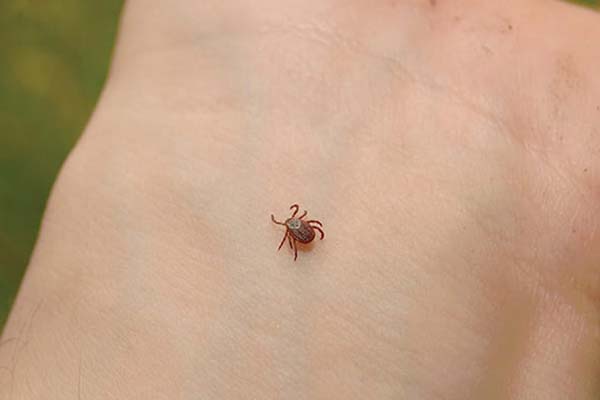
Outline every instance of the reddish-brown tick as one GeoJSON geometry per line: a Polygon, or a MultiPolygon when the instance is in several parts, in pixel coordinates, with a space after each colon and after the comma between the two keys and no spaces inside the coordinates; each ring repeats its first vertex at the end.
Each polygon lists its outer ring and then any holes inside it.
{"type": "Polygon", "coordinates": [[[294,211],[291,217],[284,222],[280,222],[275,219],[274,215],[271,215],[272,221],[277,224],[286,226],[286,230],[285,234],[278,248],[279,251],[287,238],[290,248],[294,250],[294,262],[297,258],[297,247],[296,242],[305,243],[309,243],[313,241],[315,237],[315,230],[320,231],[320,240],[324,239],[324,233],[322,229],[322,223],[317,220],[310,220],[306,221],[303,219],[307,214],[306,209],[301,216],[297,217],[296,216],[299,210],[299,204],[294,204],[289,208],[294,211]]]}

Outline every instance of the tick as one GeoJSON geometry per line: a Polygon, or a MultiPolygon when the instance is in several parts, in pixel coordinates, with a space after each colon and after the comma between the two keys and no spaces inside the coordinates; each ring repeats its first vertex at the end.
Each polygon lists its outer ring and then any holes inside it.
{"type": "Polygon", "coordinates": [[[322,223],[317,220],[306,220],[302,219],[307,215],[306,209],[301,216],[297,217],[296,216],[300,208],[298,204],[295,204],[290,207],[290,210],[294,210],[292,216],[284,222],[280,222],[276,220],[273,214],[271,216],[272,221],[276,224],[282,225],[286,227],[286,232],[278,248],[279,251],[287,238],[290,248],[294,250],[294,262],[297,258],[297,242],[304,243],[304,244],[312,242],[316,236],[315,231],[316,230],[320,232],[320,240],[324,239],[324,233],[322,229],[322,223]]]}

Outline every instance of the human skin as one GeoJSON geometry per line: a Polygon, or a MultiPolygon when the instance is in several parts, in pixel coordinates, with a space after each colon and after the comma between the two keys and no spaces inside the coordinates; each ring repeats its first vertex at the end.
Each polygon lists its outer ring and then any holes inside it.
{"type": "Polygon", "coordinates": [[[61,172],[48,205],[38,243],[0,344],[0,399],[597,399],[600,394],[600,51],[600,16],[591,11],[554,1],[362,1],[335,0],[257,1],[129,0],[126,5],[111,75],[92,119],[61,172]],[[270,221],[271,212],[281,221],[295,202],[324,224],[326,238],[300,250],[296,263],[288,246],[275,250],[285,231],[270,221]]]}

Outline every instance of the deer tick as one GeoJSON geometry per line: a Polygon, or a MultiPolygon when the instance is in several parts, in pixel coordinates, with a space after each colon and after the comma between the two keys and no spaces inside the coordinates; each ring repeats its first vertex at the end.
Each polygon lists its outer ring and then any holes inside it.
{"type": "Polygon", "coordinates": [[[296,216],[300,208],[298,204],[295,204],[290,207],[290,210],[294,210],[292,216],[283,222],[276,221],[273,213],[271,216],[272,221],[277,224],[285,226],[286,230],[285,234],[278,248],[279,251],[287,238],[290,248],[294,250],[294,262],[297,258],[297,246],[296,242],[305,243],[309,243],[313,241],[315,237],[315,230],[320,231],[320,240],[324,239],[324,233],[322,229],[322,223],[317,220],[306,220],[302,219],[307,215],[306,209],[301,216],[297,217],[296,216]]]}

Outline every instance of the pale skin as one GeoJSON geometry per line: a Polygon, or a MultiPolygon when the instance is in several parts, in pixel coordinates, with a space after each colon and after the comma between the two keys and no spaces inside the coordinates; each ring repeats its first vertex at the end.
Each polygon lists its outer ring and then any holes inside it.
{"type": "Polygon", "coordinates": [[[36,248],[0,344],[0,399],[597,399],[600,394],[600,113],[600,16],[585,9],[553,1],[521,0],[356,1],[352,0],[253,1],[129,0],[126,5],[111,74],[99,105],[54,187],[36,248]],[[275,251],[283,231],[269,219],[297,201],[326,225],[327,239],[301,252],[296,262],[275,251]]]}

